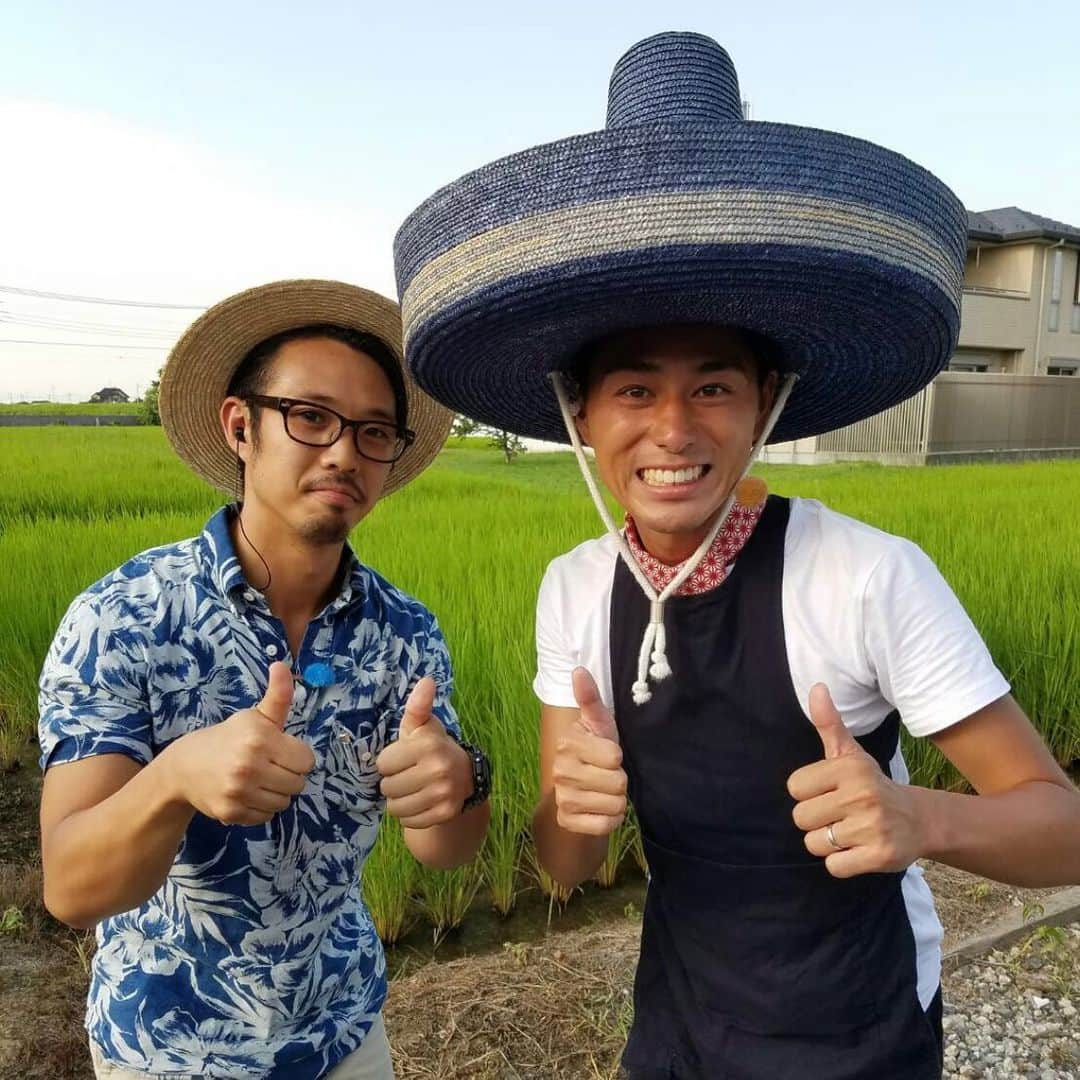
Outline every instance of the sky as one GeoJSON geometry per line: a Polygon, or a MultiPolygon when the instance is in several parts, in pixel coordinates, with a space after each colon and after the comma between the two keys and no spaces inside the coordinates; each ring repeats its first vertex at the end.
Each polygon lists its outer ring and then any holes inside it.
{"type": "Polygon", "coordinates": [[[506,153],[603,126],[608,78],[615,61],[634,41],[663,29],[696,30],[716,38],[731,54],[753,119],[819,127],[865,138],[905,154],[943,179],[972,211],[1011,205],[1080,226],[1080,4],[1069,2],[834,3],[594,2],[412,4],[235,2],[165,4],[5,0],[0,49],[0,400],[83,400],[104,385],[139,394],[155,376],[171,345],[201,308],[245,287],[286,277],[335,277],[394,295],[392,239],[404,216],[441,185],[506,153]]]}

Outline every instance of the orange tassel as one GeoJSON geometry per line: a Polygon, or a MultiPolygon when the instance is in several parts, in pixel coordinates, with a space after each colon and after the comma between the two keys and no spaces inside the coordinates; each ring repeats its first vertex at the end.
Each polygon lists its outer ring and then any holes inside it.
{"type": "Polygon", "coordinates": [[[767,484],[761,478],[754,476],[747,476],[738,482],[735,489],[735,503],[744,508],[752,509],[761,505],[765,502],[768,492],[767,484]]]}

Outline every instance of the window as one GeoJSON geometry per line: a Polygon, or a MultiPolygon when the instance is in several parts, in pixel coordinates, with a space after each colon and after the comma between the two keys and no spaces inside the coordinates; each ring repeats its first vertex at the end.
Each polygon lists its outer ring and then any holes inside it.
{"type": "Polygon", "coordinates": [[[988,372],[989,368],[989,364],[970,361],[966,361],[952,360],[948,365],[947,371],[953,372],[980,373],[988,372]]]}
{"type": "Polygon", "coordinates": [[[1053,251],[1051,291],[1051,300],[1056,303],[1060,301],[1061,297],[1061,292],[1063,272],[1063,252],[1060,247],[1053,251]]]}
{"type": "Polygon", "coordinates": [[[1047,375],[1068,376],[1076,376],[1080,367],[1080,361],[1053,361],[1047,364],[1047,375]]]}
{"type": "Polygon", "coordinates": [[[1047,329],[1051,332],[1059,331],[1060,319],[1060,304],[1062,287],[1063,255],[1061,248],[1057,248],[1053,251],[1051,287],[1047,329]]]}
{"type": "Polygon", "coordinates": [[[1080,248],[1076,253],[1076,268],[1072,314],[1071,323],[1071,332],[1076,333],[1080,333],[1080,248]]]}

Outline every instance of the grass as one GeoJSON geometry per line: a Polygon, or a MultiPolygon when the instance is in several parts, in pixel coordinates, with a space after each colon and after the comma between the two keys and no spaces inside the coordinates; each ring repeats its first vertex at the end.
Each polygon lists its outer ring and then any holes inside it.
{"type": "MultiPolygon", "coordinates": [[[[534,601],[540,577],[551,558],[601,531],[570,454],[528,454],[508,467],[491,449],[458,443],[447,450],[405,493],[385,500],[353,535],[359,556],[430,607],[439,618],[455,660],[457,706],[468,738],[485,746],[494,761],[491,829],[481,860],[450,876],[418,870],[393,827],[385,828],[365,871],[364,891],[385,940],[396,940],[418,918],[444,933],[482,895],[503,915],[512,911],[518,893],[536,880],[560,904],[569,898],[537,870],[527,829],[537,790],[538,705],[532,693],[534,601]]],[[[892,470],[876,466],[770,467],[760,470],[775,492],[819,498],[834,508],[917,541],[934,559],[980,629],[1016,694],[1062,763],[1080,757],[1080,504],[1080,462],[892,470]]],[[[34,429],[0,429],[0,657],[0,769],[17,754],[36,724],[36,676],[59,619],[74,595],[137,551],[196,533],[222,499],[184,469],[157,428],[34,429]]],[[[955,785],[958,779],[926,741],[904,746],[912,776],[924,784],[955,785]]],[[[640,837],[632,821],[615,840],[600,878],[612,882],[621,867],[641,861],[640,837]]]]}

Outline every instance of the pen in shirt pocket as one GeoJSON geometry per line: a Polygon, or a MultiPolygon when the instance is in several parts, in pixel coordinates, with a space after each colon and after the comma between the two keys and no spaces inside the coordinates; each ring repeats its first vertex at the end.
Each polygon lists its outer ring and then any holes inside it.
{"type": "MultiPolygon", "coordinates": [[[[368,749],[362,749],[353,738],[351,734],[347,729],[339,728],[337,734],[338,741],[348,754],[352,754],[362,770],[374,767],[375,755],[368,749]]],[[[381,777],[376,783],[376,794],[377,798],[382,798],[381,777]]]]}

